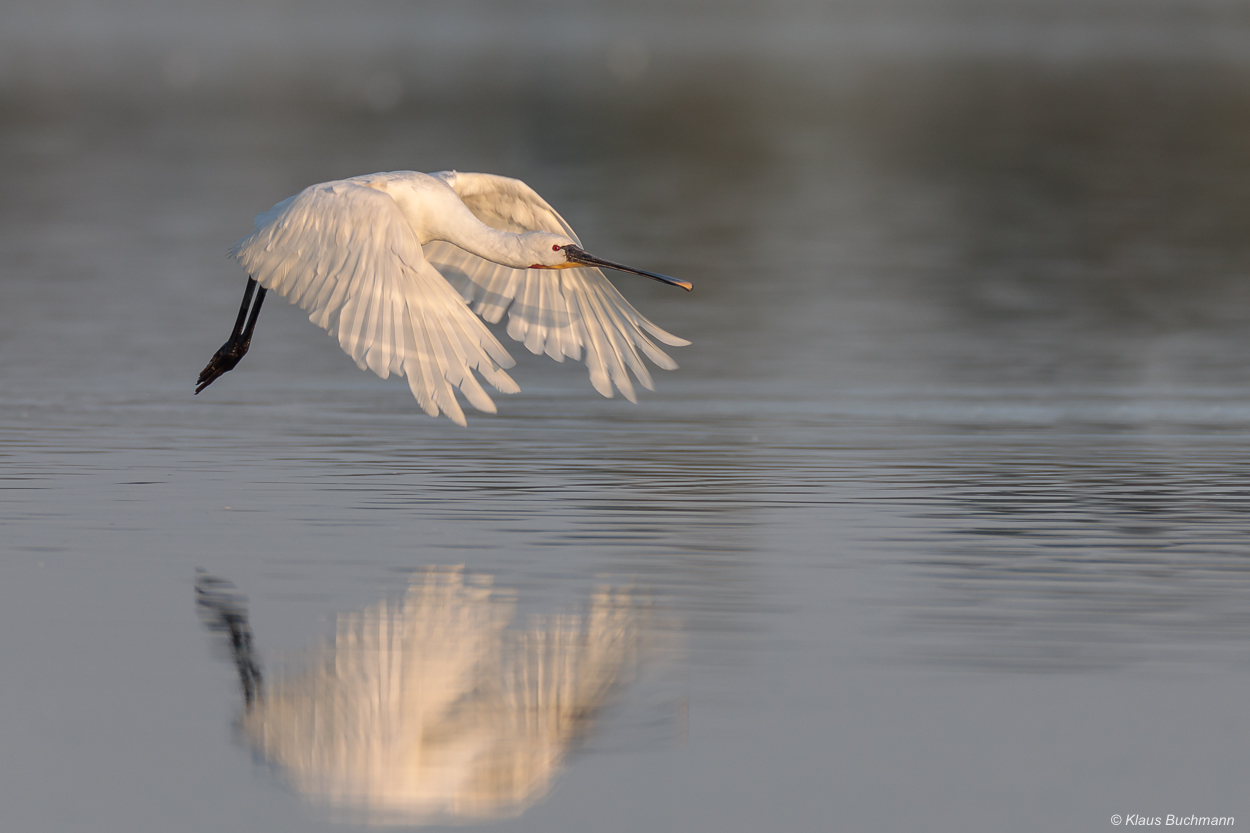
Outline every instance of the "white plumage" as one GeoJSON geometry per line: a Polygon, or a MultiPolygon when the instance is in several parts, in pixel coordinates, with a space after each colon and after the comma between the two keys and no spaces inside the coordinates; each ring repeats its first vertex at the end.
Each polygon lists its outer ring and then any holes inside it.
{"type": "MultiPolygon", "coordinates": [[[[552,207],[522,181],[488,174],[391,172],[313,185],[257,217],[255,231],[231,250],[258,285],[278,292],[308,312],[311,321],[329,332],[358,364],[383,378],[403,374],[419,404],[431,416],[443,413],[462,426],[466,421],[455,394],[457,388],[476,409],[494,414],[495,405],[474,374],[505,394],[520,390],[505,370],[515,361],[478,317],[495,324],[508,312],[507,333],[535,354],[586,361],[594,388],[608,398],[618,389],[630,402],[637,399],[627,369],[645,389],[654,389],[643,356],[665,370],[678,366],[652,339],[674,347],[690,343],[659,328],[636,311],[594,264],[630,271],[689,289],[690,284],[586,255],[572,229],[552,207]]],[[[240,350],[240,324],[223,351],[235,343],[233,363],[210,375],[218,355],[201,376],[201,390],[242,358],[258,309],[254,311],[240,350]]]]}

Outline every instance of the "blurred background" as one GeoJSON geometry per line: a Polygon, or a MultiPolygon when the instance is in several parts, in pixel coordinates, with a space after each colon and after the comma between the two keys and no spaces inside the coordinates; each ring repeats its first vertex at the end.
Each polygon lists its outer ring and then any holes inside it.
{"type": "Polygon", "coordinates": [[[1250,662],[1250,7],[1243,2],[986,0],[851,2],[82,2],[7,0],[0,25],[0,828],[37,831],[346,830],[381,824],[485,824],[497,830],[1107,830],[1112,815],[1249,817],[1246,698],[1250,662]],[[646,317],[692,342],[636,405],[597,396],[581,365],[534,357],[505,337],[522,391],[462,428],[421,415],[403,382],[364,374],[296,308],[271,299],[245,362],[196,398],[194,377],[228,334],[246,276],[225,254],[259,212],[312,183],[381,170],[457,170],[519,176],[552,202],[595,254],[693,281],[692,295],[623,275],[610,277],[646,317]],[[246,708],[234,668],[195,615],[196,567],[238,587],[220,610],[244,616],[272,694],[261,711],[246,708]]]}

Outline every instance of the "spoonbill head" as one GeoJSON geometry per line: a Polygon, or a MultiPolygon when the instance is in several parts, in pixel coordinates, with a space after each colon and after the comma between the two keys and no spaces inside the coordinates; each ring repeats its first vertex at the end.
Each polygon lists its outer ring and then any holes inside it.
{"type": "Polygon", "coordinates": [[[694,286],[690,282],[643,270],[606,260],[593,255],[585,251],[573,241],[560,235],[538,232],[531,232],[522,235],[527,250],[532,251],[534,263],[530,265],[530,269],[559,269],[589,267],[610,269],[644,276],[671,285],[692,291],[694,286]]]}

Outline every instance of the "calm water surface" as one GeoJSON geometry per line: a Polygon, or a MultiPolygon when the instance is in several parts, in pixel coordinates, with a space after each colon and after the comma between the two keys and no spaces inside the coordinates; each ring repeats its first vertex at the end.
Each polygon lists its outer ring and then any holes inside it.
{"type": "Polygon", "coordinates": [[[486,823],[496,830],[1106,830],[1113,814],[1232,816],[1247,825],[1250,656],[1250,155],[1250,73],[1197,61],[894,60],[837,72],[826,66],[681,65],[656,59],[641,77],[588,66],[577,85],[518,75],[502,86],[466,75],[448,96],[391,75],[377,86],[198,88],[166,65],[167,90],[0,90],[0,282],[0,818],[6,831],[346,830],[378,823],[486,823]],[[419,413],[404,383],[362,373],[296,309],[272,300],[241,368],[193,398],[194,376],[228,333],[245,275],[223,255],[256,213],[310,183],[376,170],[458,168],[521,176],[557,206],[595,253],[694,281],[693,295],[613,275],[644,315],[693,342],[637,405],[598,397],[581,367],[514,353],[521,392],[462,429],[419,413]],[[270,695],[264,712],[245,712],[237,678],[195,614],[196,567],[235,583],[245,603],[270,695]],[[421,718],[377,694],[404,684],[420,689],[421,718]]]}

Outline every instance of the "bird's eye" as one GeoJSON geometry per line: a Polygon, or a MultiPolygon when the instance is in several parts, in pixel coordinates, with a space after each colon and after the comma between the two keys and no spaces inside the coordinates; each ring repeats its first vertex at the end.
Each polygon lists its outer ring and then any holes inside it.
{"type": "Polygon", "coordinates": [[[555,251],[559,251],[561,247],[558,245],[553,245],[552,250],[555,251]]]}

